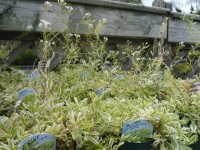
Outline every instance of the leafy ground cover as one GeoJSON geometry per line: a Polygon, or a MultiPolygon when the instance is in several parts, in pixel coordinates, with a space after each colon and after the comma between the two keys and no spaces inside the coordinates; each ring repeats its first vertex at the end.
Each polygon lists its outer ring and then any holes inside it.
{"type": "MultiPolygon", "coordinates": [[[[59,66],[59,70],[55,72],[43,73],[38,78],[28,82],[28,74],[22,71],[14,70],[10,72],[3,71],[0,75],[0,107],[0,112],[1,116],[0,125],[0,149],[17,149],[18,143],[31,135],[39,133],[50,133],[56,136],[57,140],[57,148],[74,150],[77,149],[117,149],[126,139],[122,134],[122,126],[125,121],[136,118],[148,120],[154,127],[154,134],[146,139],[153,141],[154,149],[189,149],[189,145],[193,143],[197,140],[199,128],[200,102],[199,103],[198,93],[191,93],[187,88],[183,88],[183,84],[193,84],[196,80],[181,81],[181,79],[175,79],[169,69],[161,70],[158,66],[159,62],[156,58],[149,61],[148,66],[145,70],[138,69],[141,67],[136,67],[129,71],[123,71],[119,68],[114,66],[108,70],[104,69],[98,70],[95,63],[63,64],[59,66]],[[25,97],[22,102],[17,104],[18,90],[28,87],[35,91],[35,95],[25,97]],[[98,94],[100,88],[106,88],[98,94]]],[[[134,136],[128,141],[135,142],[141,142],[140,137],[134,136]]]]}
{"type": "MultiPolygon", "coordinates": [[[[40,25],[45,27],[43,39],[40,41],[43,58],[46,65],[45,69],[39,69],[40,76],[30,81],[27,72],[15,69],[10,69],[13,71],[5,71],[1,66],[0,83],[0,150],[15,150],[20,142],[31,135],[42,133],[49,133],[55,135],[57,140],[57,149],[68,150],[117,150],[126,141],[138,143],[145,141],[151,141],[153,149],[162,150],[188,150],[190,145],[194,143],[198,140],[200,113],[200,105],[198,89],[194,89],[194,83],[199,81],[199,77],[184,81],[171,75],[172,70],[163,64],[163,57],[144,57],[148,48],[148,44],[143,44],[136,49],[127,45],[122,52],[110,51],[105,51],[108,38],[103,38],[98,35],[100,28],[108,21],[104,18],[96,22],[90,13],[86,13],[83,22],[96,35],[86,35],[84,44],[81,43],[81,35],[65,33],[61,35],[54,35],[50,32],[46,32],[50,23],[42,20],[40,25]],[[140,137],[140,133],[127,137],[122,134],[123,123],[130,119],[141,119],[146,120],[154,126],[154,131],[152,135],[147,137],[140,137]],[[62,42],[61,46],[67,54],[66,58],[56,71],[48,71],[49,60],[57,52],[52,49],[58,42],[62,42]],[[31,88],[36,93],[27,96],[21,100],[18,100],[18,91],[26,88],[31,88]],[[119,66],[126,60],[131,60],[130,71],[123,71],[119,66]],[[81,51],[84,46],[86,52],[81,51]]],[[[60,5],[63,7],[67,4],[60,0],[60,5]]],[[[70,13],[73,9],[72,7],[66,7],[70,13]]],[[[45,2],[46,8],[50,7],[50,3],[45,2]]]]}

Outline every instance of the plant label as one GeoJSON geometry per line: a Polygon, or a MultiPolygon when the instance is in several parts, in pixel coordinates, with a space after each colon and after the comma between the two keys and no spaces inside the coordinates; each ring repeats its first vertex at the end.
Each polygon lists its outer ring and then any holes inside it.
{"type": "Polygon", "coordinates": [[[36,134],[29,137],[22,141],[18,144],[18,150],[24,150],[22,149],[27,148],[29,150],[37,149],[38,150],[56,150],[56,139],[54,135],[46,133],[41,133],[43,134],[36,134]]]}
{"type": "Polygon", "coordinates": [[[197,82],[193,84],[192,85],[190,89],[190,92],[195,93],[200,91],[200,83],[198,82],[197,82]]]}
{"type": "Polygon", "coordinates": [[[148,136],[152,135],[153,131],[154,128],[152,124],[145,120],[129,120],[125,122],[123,126],[123,129],[122,134],[125,135],[131,134],[133,136],[139,136],[137,135],[144,137],[144,136],[148,137],[148,136]]]}
{"type": "Polygon", "coordinates": [[[18,99],[19,101],[26,97],[27,96],[33,94],[35,94],[35,91],[29,88],[24,88],[26,89],[19,90],[18,93],[18,99]]]}
{"type": "Polygon", "coordinates": [[[98,88],[95,92],[96,95],[99,96],[103,94],[105,92],[110,91],[110,88],[98,88]]]}
{"type": "Polygon", "coordinates": [[[85,71],[86,72],[82,72],[81,77],[85,79],[89,77],[90,73],[85,71]]]}
{"type": "Polygon", "coordinates": [[[120,81],[124,79],[124,75],[119,75],[115,78],[120,81]]]}
{"type": "Polygon", "coordinates": [[[36,71],[32,72],[32,73],[28,75],[28,78],[29,82],[33,80],[34,79],[38,78],[40,75],[37,71],[36,71]]]}

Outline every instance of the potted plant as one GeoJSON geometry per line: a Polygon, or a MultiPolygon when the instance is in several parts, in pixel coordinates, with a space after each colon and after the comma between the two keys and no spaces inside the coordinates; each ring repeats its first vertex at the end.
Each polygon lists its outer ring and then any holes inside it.
{"type": "Polygon", "coordinates": [[[143,119],[133,119],[126,121],[123,126],[123,130],[122,131],[123,137],[122,137],[125,142],[124,143],[118,150],[133,150],[131,149],[138,150],[150,150],[151,148],[151,142],[148,141],[149,137],[152,135],[153,131],[154,128],[152,124],[147,121],[143,119]]]}

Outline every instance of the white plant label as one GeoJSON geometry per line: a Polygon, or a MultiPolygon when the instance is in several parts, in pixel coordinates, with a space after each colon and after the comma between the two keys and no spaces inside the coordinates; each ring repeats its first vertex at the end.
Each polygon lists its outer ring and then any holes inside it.
{"type": "Polygon", "coordinates": [[[26,89],[19,90],[18,93],[18,100],[21,100],[27,96],[31,94],[35,94],[35,91],[29,88],[24,88],[26,89]]]}
{"type": "Polygon", "coordinates": [[[115,78],[120,81],[124,79],[125,78],[124,75],[119,75],[115,78]]]}
{"type": "Polygon", "coordinates": [[[99,96],[103,94],[105,92],[110,91],[110,88],[98,88],[95,92],[96,95],[99,96]]]}
{"type": "Polygon", "coordinates": [[[90,73],[88,72],[82,72],[81,77],[85,79],[89,77],[90,75],[90,73]]]}
{"type": "Polygon", "coordinates": [[[123,130],[122,133],[123,135],[127,135],[130,134],[134,136],[134,134],[137,135],[145,136],[149,136],[153,134],[153,130],[154,128],[152,124],[145,120],[129,120],[125,122],[123,126],[123,130]]]}
{"type": "Polygon", "coordinates": [[[56,139],[54,135],[46,133],[41,133],[43,134],[36,134],[29,137],[22,141],[18,144],[18,150],[23,150],[26,146],[28,149],[29,150],[34,150],[32,149],[43,150],[56,150],[56,139]]]}
{"type": "Polygon", "coordinates": [[[38,78],[40,75],[38,72],[39,71],[36,71],[32,72],[32,73],[28,75],[28,78],[29,82],[33,80],[34,79],[38,78]]]}

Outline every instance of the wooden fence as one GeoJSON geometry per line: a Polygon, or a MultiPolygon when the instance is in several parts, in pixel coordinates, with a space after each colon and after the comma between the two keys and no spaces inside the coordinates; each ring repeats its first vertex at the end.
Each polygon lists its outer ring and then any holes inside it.
{"type": "Polygon", "coordinates": [[[38,38],[43,30],[41,27],[42,20],[50,22],[51,30],[53,32],[63,32],[66,30],[73,34],[79,34],[83,35],[88,34],[94,34],[88,27],[87,25],[83,23],[85,14],[91,14],[91,19],[95,20],[94,25],[96,27],[98,20],[105,18],[107,22],[99,33],[102,36],[107,36],[111,42],[114,39],[123,39],[142,40],[146,41],[155,39],[164,39],[164,41],[170,45],[179,42],[183,42],[187,44],[198,42],[200,37],[199,31],[200,27],[200,16],[181,14],[183,13],[176,13],[167,8],[153,7],[149,7],[137,4],[126,3],[107,0],[66,0],[66,7],[61,8],[57,2],[57,0],[49,0],[52,6],[47,9],[48,5],[45,6],[45,0],[1,0],[0,5],[0,39],[5,40],[18,40],[23,41],[18,48],[14,49],[10,54],[7,60],[7,63],[11,63],[24,51],[28,48],[32,48],[37,51],[33,42],[39,39],[38,38]],[[189,19],[193,19],[194,26],[189,19]],[[73,7],[73,11],[69,12],[73,7]]]}

